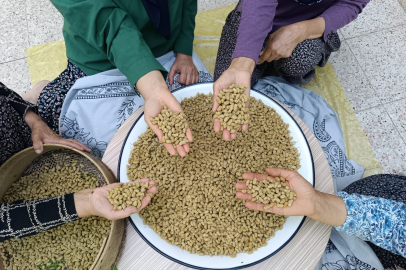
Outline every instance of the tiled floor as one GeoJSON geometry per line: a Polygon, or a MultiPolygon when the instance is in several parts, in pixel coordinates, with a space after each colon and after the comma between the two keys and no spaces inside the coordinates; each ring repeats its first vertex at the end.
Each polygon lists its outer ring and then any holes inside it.
{"type": "MultiPolygon", "coordinates": [[[[339,52],[332,55],[331,61],[371,144],[375,153],[385,173],[399,173],[406,168],[406,49],[406,13],[402,6],[406,9],[406,0],[372,0],[357,20],[340,30],[340,35],[342,39],[342,47],[339,52]]],[[[48,0],[0,0],[0,81],[20,92],[28,90],[30,86],[30,80],[25,51],[27,47],[63,39],[61,31],[63,21],[61,16],[48,0]]],[[[199,0],[199,11],[206,10],[235,3],[238,0],[199,0]]]]}
{"type": "Polygon", "coordinates": [[[404,48],[406,44],[406,13],[401,4],[406,8],[406,0],[372,0],[357,20],[340,30],[343,42],[341,50],[337,53],[332,55],[331,61],[343,86],[346,91],[359,120],[385,173],[399,173],[406,168],[406,125],[404,121],[406,117],[406,52],[404,48]]]}

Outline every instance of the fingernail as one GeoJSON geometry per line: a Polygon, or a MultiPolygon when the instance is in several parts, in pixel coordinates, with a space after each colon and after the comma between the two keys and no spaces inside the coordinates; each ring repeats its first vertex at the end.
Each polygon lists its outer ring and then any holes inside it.
{"type": "Polygon", "coordinates": [[[36,150],[34,151],[38,154],[41,154],[41,150],[36,150]]]}

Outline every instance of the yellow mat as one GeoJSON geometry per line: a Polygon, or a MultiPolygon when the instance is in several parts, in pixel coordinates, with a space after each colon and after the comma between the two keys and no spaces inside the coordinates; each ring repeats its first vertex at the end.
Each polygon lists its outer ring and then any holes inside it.
{"type": "MultiPolygon", "coordinates": [[[[357,162],[366,169],[364,177],[382,172],[379,164],[350,103],[347,96],[338,79],[334,69],[329,62],[324,68],[317,68],[315,77],[308,85],[301,86],[315,92],[326,100],[333,109],[337,112],[345,139],[347,150],[347,157],[357,162]]],[[[225,24],[225,20],[228,14],[235,6],[233,5],[212,10],[200,12],[196,18],[196,24],[194,49],[212,74],[213,72],[222,28],[225,24]]],[[[42,80],[52,80],[58,76],[66,67],[67,60],[66,57],[64,40],[27,48],[27,56],[31,79],[33,85],[42,80]]]]}

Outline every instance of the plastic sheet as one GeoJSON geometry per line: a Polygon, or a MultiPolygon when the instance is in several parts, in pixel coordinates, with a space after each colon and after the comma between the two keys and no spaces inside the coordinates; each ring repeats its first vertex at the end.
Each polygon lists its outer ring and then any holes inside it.
{"type": "MultiPolygon", "coordinates": [[[[315,77],[309,84],[301,86],[313,91],[324,98],[329,104],[338,114],[346,142],[347,154],[348,158],[356,161],[366,169],[364,177],[381,173],[381,168],[376,158],[361,126],[332,65],[329,63],[323,68],[317,68],[315,77]]],[[[229,12],[234,9],[235,5],[232,5],[212,10],[204,11],[197,14],[195,34],[194,49],[200,57],[210,72],[213,73],[215,64],[222,27],[229,12]]],[[[65,45],[63,40],[42,45],[27,48],[27,57],[32,83],[33,85],[42,80],[52,80],[58,76],[66,67],[67,60],[65,52],[65,45]]]]}

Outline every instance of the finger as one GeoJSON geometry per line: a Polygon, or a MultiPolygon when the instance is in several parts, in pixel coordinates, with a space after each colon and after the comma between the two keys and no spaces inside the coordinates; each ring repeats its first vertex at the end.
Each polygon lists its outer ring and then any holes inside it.
{"type": "Polygon", "coordinates": [[[129,206],[127,207],[123,210],[120,211],[120,210],[116,212],[118,216],[117,219],[120,219],[128,217],[133,214],[137,213],[140,211],[134,206],[129,206]]]}
{"type": "Polygon", "coordinates": [[[277,177],[282,177],[286,179],[290,179],[294,177],[292,176],[296,176],[297,172],[283,169],[277,168],[266,168],[265,170],[270,176],[277,177]]]}
{"type": "MultiPolygon", "coordinates": [[[[79,146],[83,147],[84,149],[84,151],[91,152],[91,149],[87,147],[87,146],[76,140],[72,139],[65,139],[72,142],[78,145],[79,146]]],[[[60,138],[63,140],[66,140],[62,138],[60,138]]]]}
{"type": "Polygon", "coordinates": [[[174,77],[176,73],[176,69],[174,65],[172,65],[172,66],[169,73],[168,72],[168,77],[170,85],[173,85],[174,81],[174,77]]]}
{"type": "Polygon", "coordinates": [[[214,131],[216,132],[220,132],[221,128],[221,123],[219,119],[217,118],[215,118],[214,121],[214,131]]]}
{"type": "Polygon", "coordinates": [[[236,189],[242,190],[243,189],[248,189],[248,188],[245,182],[240,182],[236,183],[236,189]]]}
{"type": "Polygon", "coordinates": [[[165,148],[166,148],[170,155],[176,155],[177,151],[176,153],[176,150],[172,144],[164,143],[165,148]]]}
{"type": "Polygon", "coordinates": [[[47,143],[52,143],[64,145],[77,149],[83,151],[87,150],[86,151],[90,152],[91,150],[82,144],[74,140],[66,139],[65,139],[58,137],[58,139],[55,139],[47,141],[47,143]]]}
{"type": "Polygon", "coordinates": [[[189,73],[188,73],[186,77],[186,85],[190,85],[191,84],[193,79],[193,75],[189,73]]]}
{"type": "Polygon", "coordinates": [[[198,83],[199,81],[199,74],[197,70],[196,69],[194,79],[194,83],[198,83]]]}
{"type": "Polygon", "coordinates": [[[40,136],[36,134],[32,134],[32,140],[34,149],[37,154],[41,154],[43,150],[43,144],[42,140],[40,136]]]}
{"type": "Polygon", "coordinates": [[[186,156],[186,152],[184,148],[182,148],[184,147],[180,145],[176,145],[176,149],[180,156],[182,157],[186,156]]]}
{"type": "Polygon", "coordinates": [[[243,123],[242,128],[243,131],[248,130],[248,124],[244,124],[243,123]]]}
{"type": "Polygon", "coordinates": [[[267,205],[248,201],[245,204],[246,207],[253,210],[263,211],[280,215],[285,215],[285,210],[286,209],[277,207],[276,205],[270,208],[265,209],[263,208],[267,205]]]}
{"type": "Polygon", "coordinates": [[[190,151],[190,147],[188,143],[187,143],[183,145],[183,147],[186,153],[189,153],[190,151]]]}
{"type": "Polygon", "coordinates": [[[259,181],[265,180],[269,176],[265,174],[253,173],[245,173],[242,175],[243,179],[248,180],[253,180],[255,178],[259,181]]]}
{"type": "Polygon", "coordinates": [[[157,192],[157,188],[158,187],[154,186],[153,187],[147,190],[147,194],[151,193],[156,194],[157,192]]]}
{"type": "Polygon", "coordinates": [[[237,135],[237,130],[235,133],[231,133],[231,139],[236,139],[237,135]]]}
{"type": "Polygon", "coordinates": [[[262,52],[262,53],[258,61],[258,64],[261,64],[267,60],[272,54],[272,50],[268,48],[268,45],[262,52]]]}
{"type": "Polygon", "coordinates": [[[278,54],[274,53],[265,61],[269,62],[273,62],[271,61],[277,60],[278,56],[279,58],[278,54]]]}
{"type": "Polygon", "coordinates": [[[226,129],[224,129],[223,132],[223,138],[226,142],[227,141],[231,139],[231,135],[229,131],[226,129]]]}
{"type": "Polygon", "coordinates": [[[190,128],[187,128],[186,132],[186,136],[189,142],[193,142],[193,136],[191,131],[190,128]]]}
{"type": "Polygon", "coordinates": [[[253,202],[246,202],[245,205],[247,208],[254,210],[260,211],[264,211],[264,206],[266,205],[262,204],[261,204],[253,202]]]}
{"type": "Polygon", "coordinates": [[[144,183],[150,181],[150,179],[148,178],[142,178],[144,179],[140,179],[132,182],[137,182],[144,183]]]}
{"type": "Polygon", "coordinates": [[[105,186],[107,192],[108,191],[110,190],[113,189],[119,185],[122,185],[122,183],[115,183],[113,184],[112,184],[105,186]]]}
{"type": "Polygon", "coordinates": [[[150,201],[151,201],[151,197],[149,196],[147,196],[143,198],[141,202],[141,206],[139,210],[140,211],[147,206],[150,201]]]}
{"type": "Polygon", "coordinates": [[[180,74],[180,76],[178,78],[178,82],[185,85],[187,81],[187,76],[186,72],[183,72],[183,70],[180,74]]]}
{"type": "Polygon", "coordinates": [[[245,193],[241,192],[237,192],[236,195],[236,196],[238,199],[247,200],[252,200],[252,195],[250,194],[245,193]]]}
{"type": "Polygon", "coordinates": [[[155,182],[152,180],[150,180],[149,183],[149,185],[155,185],[155,182]]]}
{"type": "Polygon", "coordinates": [[[151,124],[149,119],[146,119],[147,124],[148,124],[153,132],[157,135],[160,142],[162,142],[163,136],[164,136],[163,132],[159,127],[157,124],[153,125],[151,124]]]}
{"type": "Polygon", "coordinates": [[[217,97],[217,96],[221,90],[221,87],[217,81],[213,84],[213,112],[217,112],[216,111],[219,106],[219,104],[216,99],[217,97]]]}

